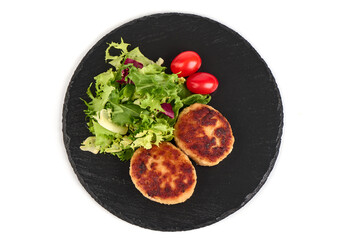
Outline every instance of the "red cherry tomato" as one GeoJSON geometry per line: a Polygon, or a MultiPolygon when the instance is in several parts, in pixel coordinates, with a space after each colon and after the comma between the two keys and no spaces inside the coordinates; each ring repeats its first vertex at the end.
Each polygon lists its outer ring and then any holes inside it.
{"type": "Polygon", "coordinates": [[[211,74],[203,72],[199,72],[191,75],[187,78],[186,85],[189,90],[193,93],[202,94],[209,94],[213,92],[217,89],[218,85],[218,81],[216,77],[211,74]]]}
{"type": "Polygon", "coordinates": [[[195,52],[193,51],[185,51],[176,56],[172,62],[170,67],[172,72],[176,74],[180,77],[186,77],[196,72],[200,68],[201,64],[201,59],[199,55],[195,52]]]}

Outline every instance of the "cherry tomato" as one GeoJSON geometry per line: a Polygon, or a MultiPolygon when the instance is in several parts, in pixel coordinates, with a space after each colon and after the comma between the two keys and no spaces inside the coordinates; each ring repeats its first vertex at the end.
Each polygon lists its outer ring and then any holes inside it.
{"type": "Polygon", "coordinates": [[[195,52],[193,51],[185,51],[176,56],[172,62],[170,67],[172,72],[176,74],[180,77],[186,77],[196,72],[200,68],[201,64],[201,59],[199,55],[195,52]]]}
{"type": "Polygon", "coordinates": [[[209,94],[213,92],[217,89],[218,85],[218,81],[216,77],[211,74],[203,72],[199,72],[191,75],[187,78],[186,85],[189,90],[193,93],[202,94],[209,94]]]}

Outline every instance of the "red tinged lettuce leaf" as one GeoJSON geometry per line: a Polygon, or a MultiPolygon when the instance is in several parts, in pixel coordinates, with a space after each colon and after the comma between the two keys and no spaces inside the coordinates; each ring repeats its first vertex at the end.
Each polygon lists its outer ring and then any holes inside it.
{"type": "Polygon", "coordinates": [[[135,60],[128,58],[127,58],[124,63],[124,65],[130,64],[131,63],[136,67],[141,69],[142,67],[143,69],[143,64],[135,60]]]}
{"type": "Polygon", "coordinates": [[[167,116],[171,118],[174,118],[174,112],[170,103],[162,103],[161,106],[164,110],[163,114],[164,113],[167,116]]]}
{"type": "MultiPolygon", "coordinates": [[[[129,79],[126,81],[125,79],[126,77],[129,73],[129,69],[127,68],[122,70],[122,76],[121,80],[116,81],[119,82],[121,84],[135,84],[129,79]]],[[[143,68],[143,64],[135,60],[128,58],[124,61],[124,65],[131,64],[137,68],[143,68]]]]}

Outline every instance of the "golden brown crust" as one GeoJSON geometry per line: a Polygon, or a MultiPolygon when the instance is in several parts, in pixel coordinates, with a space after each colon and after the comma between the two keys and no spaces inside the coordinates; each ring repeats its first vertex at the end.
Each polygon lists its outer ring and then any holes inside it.
{"type": "Polygon", "coordinates": [[[137,189],[146,197],[154,201],[165,204],[175,204],[183,202],[189,198],[193,194],[197,178],[195,169],[187,155],[185,154],[179,149],[169,142],[163,142],[158,146],[154,146],[149,150],[142,148],[137,149],[131,159],[130,166],[130,176],[137,189]]]}
{"type": "Polygon", "coordinates": [[[202,104],[196,103],[184,109],[180,114],[177,122],[175,125],[174,138],[177,145],[182,150],[199,165],[206,166],[214,166],[224,159],[232,150],[234,142],[234,138],[230,124],[222,114],[210,106],[202,104]]]}

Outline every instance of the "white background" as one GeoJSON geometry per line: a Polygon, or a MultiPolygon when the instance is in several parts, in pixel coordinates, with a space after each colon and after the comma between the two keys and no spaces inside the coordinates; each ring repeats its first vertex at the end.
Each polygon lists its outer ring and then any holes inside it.
{"type": "Polygon", "coordinates": [[[124,1],[0,1],[0,71],[1,91],[0,144],[1,150],[0,181],[0,239],[141,239],[186,239],[190,238],[215,239],[227,237],[243,239],[360,239],[360,154],[358,149],[360,132],[360,8],[355,1],[240,1],[124,1]],[[61,126],[62,106],[67,86],[76,66],[89,49],[106,33],[130,20],[153,13],[174,11],[202,15],[218,21],[237,31],[251,43],[269,65],[280,88],[284,109],[284,130],[280,153],[274,169],[264,187],[246,206],[218,223],[196,230],[181,232],[161,232],[144,229],[130,224],[117,218],[105,210],[92,199],[79,183],[67,159],[63,144],[61,126]]]}

